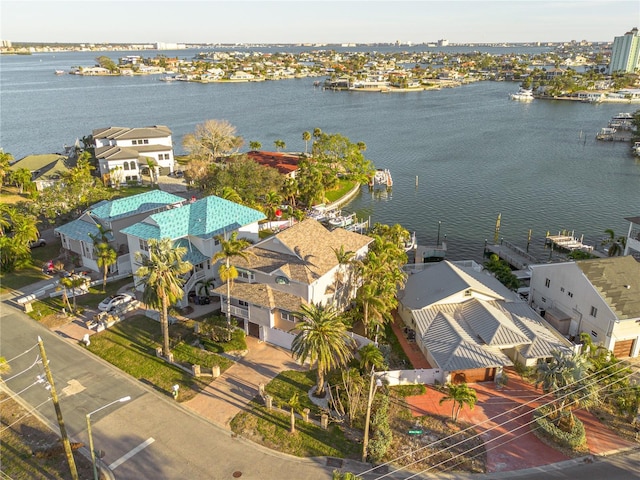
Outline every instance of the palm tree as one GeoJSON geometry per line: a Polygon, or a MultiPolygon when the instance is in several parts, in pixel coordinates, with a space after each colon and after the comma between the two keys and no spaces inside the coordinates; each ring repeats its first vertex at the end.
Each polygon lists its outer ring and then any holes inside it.
{"type": "Polygon", "coordinates": [[[286,148],[286,144],[283,140],[279,139],[274,141],[274,144],[276,148],[276,151],[280,151],[280,149],[282,149],[286,148]]]}
{"type": "Polygon", "coordinates": [[[296,432],[295,427],[295,412],[301,412],[302,406],[299,400],[299,396],[298,392],[295,392],[287,403],[287,404],[290,409],[290,433],[293,434],[296,432]]]}
{"type": "Polygon", "coordinates": [[[595,382],[589,382],[584,380],[592,365],[587,354],[579,353],[571,354],[554,351],[549,362],[539,362],[536,368],[537,377],[536,387],[541,386],[544,393],[550,393],[557,396],[557,402],[552,405],[554,411],[553,418],[557,418],[559,427],[569,431],[573,428],[574,420],[572,409],[578,405],[589,406],[593,401],[595,393],[595,382]],[[565,416],[569,423],[563,426],[560,422],[565,416]]]}
{"type": "Polygon", "coordinates": [[[110,266],[117,262],[117,253],[114,248],[105,242],[100,242],[95,245],[94,250],[95,248],[96,262],[98,267],[103,269],[103,287],[102,291],[105,292],[106,288],[107,274],[110,266]]]}
{"type": "Polygon", "coordinates": [[[457,384],[447,383],[445,387],[447,391],[446,395],[440,399],[439,404],[449,401],[453,402],[451,417],[455,424],[456,423],[460,412],[465,405],[468,405],[470,409],[473,409],[477,401],[477,395],[475,390],[471,388],[465,383],[457,384]]]}
{"type": "Polygon", "coordinates": [[[626,236],[620,236],[616,238],[615,232],[611,229],[606,229],[605,232],[609,237],[602,241],[602,245],[608,245],[608,257],[619,256],[623,254],[626,247],[626,236]]]}
{"type": "Polygon", "coordinates": [[[68,293],[67,289],[71,287],[70,277],[66,277],[59,280],[59,286],[55,290],[62,290],[62,298],[63,302],[67,307],[70,312],[73,310],[69,301],[68,293]]]}
{"type": "Polygon", "coordinates": [[[346,326],[342,320],[331,306],[323,306],[319,304],[302,305],[300,312],[295,313],[295,316],[302,319],[292,330],[297,332],[292,344],[291,349],[293,357],[303,363],[309,359],[310,365],[317,364],[317,383],[315,395],[322,398],[325,394],[325,374],[333,368],[344,367],[353,356],[352,349],[356,342],[349,336],[346,326]]]}
{"type": "Polygon", "coordinates": [[[1,148],[0,150],[0,191],[3,185],[5,177],[10,173],[9,167],[13,160],[13,156],[9,153],[5,153],[1,148]]]}
{"type": "Polygon", "coordinates": [[[241,197],[233,187],[229,186],[224,186],[219,197],[228,200],[235,203],[242,204],[243,202],[241,197]]]}
{"type": "Polygon", "coordinates": [[[264,204],[265,209],[268,217],[271,220],[276,218],[276,212],[279,208],[282,203],[282,196],[278,193],[274,191],[269,191],[265,197],[264,204]]]}
{"type": "Polygon", "coordinates": [[[380,370],[384,367],[385,361],[384,356],[380,350],[373,342],[364,346],[359,350],[358,354],[360,358],[360,369],[364,372],[370,372],[374,367],[376,370],[380,370]]]}
{"type": "Polygon", "coordinates": [[[182,259],[187,251],[185,247],[176,247],[168,237],[160,240],[152,239],[148,240],[148,256],[140,252],[136,252],[136,260],[141,266],[135,274],[139,281],[144,284],[143,301],[150,306],[159,309],[163,340],[163,354],[166,358],[170,352],[169,344],[168,313],[169,306],[180,300],[184,296],[183,286],[184,280],[181,276],[192,269],[191,263],[182,259]]]}
{"type": "Polygon", "coordinates": [[[212,260],[216,262],[224,259],[224,263],[219,267],[219,272],[221,280],[227,283],[227,298],[226,313],[227,319],[228,339],[231,340],[231,285],[234,279],[238,277],[237,269],[231,264],[231,260],[235,258],[241,258],[247,261],[252,254],[244,250],[251,244],[247,239],[237,239],[238,231],[232,233],[228,241],[224,235],[218,235],[214,238],[220,242],[221,250],[215,253],[212,260]]]}
{"type": "Polygon", "coordinates": [[[261,142],[257,141],[250,141],[249,144],[251,150],[254,151],[259,151],[262,147],[262,146],[261,142]]]}
{"type": "Polygon", "coordinates": [[[76,312],[76,292],[78,288],[82,286],[86,283],[86,279],[82,277],[73,275],[60,279],[60,283],[63,288],[63,301],[66,301],[68,307],[71,312],[76,312]],[[69,303],[68,295],[67,291],[70,290],[72,295],[73,303],[73,309],[69,303]]]}
{"type": "Polygon", "coordinates": [[[305,143],[305,154],[309,153],[308,152],[308,142],[309,142],[311,138],[311,133],[308,131],[306,131],[302,133],[302,138],[305,143]]]}
{"type": "Polygon", "coordinates": [[[87,233],[92,240],[94,244],[103,243],[108,243],[109,239],[108,234],[112,232],[112,230],[104,227],[102,224],[97,223],[96,226],[98,230],[98,234],[87,233]]]}
{"type": "Polygon", "coordinates": [[[355,252],[345,250],[344,245],[341,245],[339,249],[332,248],[338,262],[338,269],[335,276],[336,283],[335,294],[336,305],[339,307],[346,295],[342,290],[345,283],[346,267],[351,264],[355,256],[355,252]]]}
{"type": "Polygon", "coordinates": [[[321,129],[316,127],[313,132],[313,134],[312,134],[314,138],[319,139],[322,135],[322,131],[321,129]]]}
{"type": "Polygon", "coordinates": [[[155,184],[157,180],[157,171],[156,169],[158,165],[157,161],[153,158],[149,157],[146,157],[146,164],[149,170],[149,173],[151,185],[155,184]]]}

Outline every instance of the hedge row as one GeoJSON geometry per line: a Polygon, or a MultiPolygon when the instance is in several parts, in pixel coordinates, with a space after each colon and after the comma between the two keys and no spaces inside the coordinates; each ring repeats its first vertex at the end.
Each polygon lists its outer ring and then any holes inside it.
{"type": "Polygon", "coordinates": [[[536,426],[542,434],[550,438],[563,447],[574,449],[578,448],[586,443],[586,432],[583,424],[578,418],[574,416],[574,427],[572,432],[566,432],[558,428],[551,420],[548,415],[551,411],[549,407],[542,407],[534,411],[533,416],[536,426]]]}

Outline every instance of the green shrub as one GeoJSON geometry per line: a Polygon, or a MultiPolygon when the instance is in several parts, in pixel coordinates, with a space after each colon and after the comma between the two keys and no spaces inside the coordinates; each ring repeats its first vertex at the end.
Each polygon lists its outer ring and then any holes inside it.
{"type": "Polygon", "coordinates": [[[391,389],[397,396],[401,397],[405,397],[424,394],[426,391],[425,385],[421,384],[415,385],[400,385],[391,387],[391,389]]]}
{"type": "Polygon", "coordinates": [[[586,435],[584,425],[578,418],[574,416],[574,424],[572,432],[565,432],[557,427],[549,416],[544,416],[550,413],[550,407],[542,407],[534,411],[533,416],[536,426],[541,434],[552,440],[562,447],[573,449],[583,446],[586,442],[586,435]]]}

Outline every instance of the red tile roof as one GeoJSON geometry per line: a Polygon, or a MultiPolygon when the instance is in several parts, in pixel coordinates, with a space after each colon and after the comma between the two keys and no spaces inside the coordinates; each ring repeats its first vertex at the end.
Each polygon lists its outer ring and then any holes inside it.
{"type": "Polygon", "coordinates": [[[298,164],[300,160],[300,156],[298,155],[280,152],[249,151],[247,156],[262,165],[268,166],[276,169],[281,173],[285,175],[290,175],[298,169],[298,164]]]}

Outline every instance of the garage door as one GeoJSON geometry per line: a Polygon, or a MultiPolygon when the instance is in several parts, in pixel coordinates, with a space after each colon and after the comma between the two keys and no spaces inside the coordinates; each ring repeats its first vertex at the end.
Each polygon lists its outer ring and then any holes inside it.
{"type": "Polygon", "coordinates": [[[252,322],[249,322],[249,336],[255,337],[256,338],[260,338],[260,325],[252,322]]]}
{"type": "Polygon", "coordinates": [[[474,369],[466,370],[462,371],[452,372],[451,377],[453,383],[473,383],[489,381],[493,381],[495,377],[496,369],[494,368],[488,368],[486,369],[474,369]]]}
{"type": "Polygon", "coordinates": [[[632,356],[633,349],[634,339],[629,340],[619,341],[615,342],[613,351],[614,355],[618,358],[623,358],[632,356]]]}

